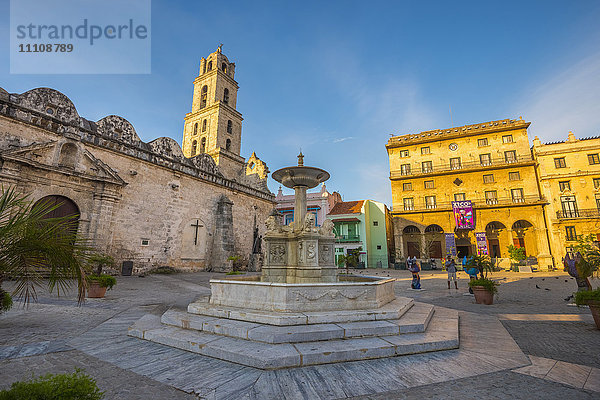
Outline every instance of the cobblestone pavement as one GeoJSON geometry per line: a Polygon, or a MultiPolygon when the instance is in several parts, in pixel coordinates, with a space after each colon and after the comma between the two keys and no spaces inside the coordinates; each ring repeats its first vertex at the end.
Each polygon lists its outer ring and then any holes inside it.
{"type": "Polygon", "coordinates": [[[501,321],[525,354],[548,358],[600,368],[600,333],[592,323],[578,322],[540,322],[518,321],[501,321]]]}
{"type": "Polygon", "coordinates": [[[456,399],[467,400],[516,399],[531,400],[536,399],[553,400],[551,399],[562,400],[599,399],[598,393],[580,390],[562,384],[528,376],[509,371],[503,371],[470,378],[465,378],[452,381],[421,386],[412,388],[366,396],[354,397],[353,400],[366,400],[413,399],[417,400],[426,399],[456,399]]]}
{"type": "MultiPolygon", "coordinates": [[[[63,294],[59,298],[42,290],[38,295],[40,301],[24,310],[17,306],[0,317],[0,388],[9,387],[10,383],[46,373],[69,372],[79,366],[96,378],[101,389],[107,391],[106,399],[163,399],[196,398],[170,386],[116,366],[74,349],[68,345],[69,340],[79,337],[84,337],[96,327],[129,310],[161,310],[172,306],[183,308],[191,301],[210,294],[208,281],[213,277],[223,278],[223,274],[213,273],[153,275],[145,277],[118,277],[118,283],[105,299],[91,299],[78,307],[74,292],[63,294]]],[[[459,290],[447,290],[446,273],[441,271],[422,271],[422,291],[410,290],[410,274],[406,271],[384,270],[353,271],[378,276],[389,276],[397,279],[396,295],[412,297],[419,301],[479,314],[497,316],[525,354],[600,368],[600,331],[594,329],[589,309],[570,306],[564,299],[576,289],[575,282],[563,272],[523,274],[511,272],[495,273],[492,278],[502,283],[494,304],[490,306],[476,305],[472,296],[466,295],[468,278],[460,272],[459,290]]],[[[509,371],[502,371],[484,375],[363,397],[375,399],[448,398],[546,398],[577,399],[600,398],[600,394],[509,371]]],[[[10,288],[10,282],[4,286],[10,288]]]]}

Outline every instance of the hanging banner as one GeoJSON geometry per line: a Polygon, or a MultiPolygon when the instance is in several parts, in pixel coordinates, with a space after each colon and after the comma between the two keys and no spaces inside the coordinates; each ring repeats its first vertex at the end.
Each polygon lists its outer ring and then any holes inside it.
{"type": "Polygon", "coordinates": [[[471,201],[452,201],[452,207],[454,215],[456,227],[458,229],[475,229],[474,215],[471,201]]]}
{"type": "Polygon", "coordinates": [[[478,255],[488,255],[488,248],[487,244],[486,233],[484,232],[476,232],[475,234],[477,246],[477,249],[478,255]]]}
{"type": "Polygon", "coordinates": [[[452,257],[456,257],[457,253],[454,233],[445,233],[446,254],[446,258],[452,257]]]}

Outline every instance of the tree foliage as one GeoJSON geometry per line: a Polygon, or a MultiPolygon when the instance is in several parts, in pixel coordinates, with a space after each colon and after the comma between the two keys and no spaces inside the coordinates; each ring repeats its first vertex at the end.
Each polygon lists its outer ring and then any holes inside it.
{"type": "Polygon", "coordinates": [[[580,277],[586,279],[593,276],[600,276],[600,250],[595,243],[596,236],[593,233],[588,235],[583,235],[578,237],[577,244],[573,248],[573,252],[582,254],[581,260],[576,265],[577,271],[580,277]]]}

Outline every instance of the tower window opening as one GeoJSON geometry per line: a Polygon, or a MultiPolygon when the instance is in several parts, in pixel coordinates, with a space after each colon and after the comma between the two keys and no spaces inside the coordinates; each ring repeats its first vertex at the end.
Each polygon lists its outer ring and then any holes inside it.
{"type": "Polygon", "coordinates": [[[231,139],[227,139],[226,142],[226,150],[230,150],[231,146],[231,139]]]}
{"type": "Polygon", "coordinates": [[[210,71],[212,70],[212,61],[209,61],[208,63],[207,70],[210,71]]]}
{"type": "Polygon", "coordinates": [[[196,123],[194,124],[193,135],[197,135],[198,127],[198,123],[196,123]]]}
{"type": "Polygon", "coordinates": [[[207,100],[208,86],[206,85],[204,85],[201,91],[201,95],[200,108],[201,109],[205,108],[207,104],[207,100]]]}
{"type": "Polygon", "coordinates": [[[205,153],[206,149],[206,139],[204,136],[201,140],[200,151],[200,153],[205,153]]]}
{"type": "Polygon", "coordinates": [[[227,65],[226,63],[222,63],[222,64],[221,68],[223,72],[227,73],[227,65]]]}
{"type": "Polygon", "coordinates": [[[204,119],[202,125],[202,132],[206,132],[207,126],[207,119],[204,119]]]}
{"type": "Polygon", "coordinates": [[[206,69],[207,67],[206,62],[204,62],[203,67],[203,73],[206,73],[206,69]]]}
{"type": "Polygon", "coordinates": [[[197,147],[197,142],[195,139],[192,143],[191,155],[193,156],[196,155],[197,147]]]}
{"type": "Polygon", "coordinates": [[[229,92],[228,88],[225,88],[224,91],[223,102],[226,104],[228,104],[229,100],[229,92]]]}
{"type": "Polygon", "coordinates": [[[231,134],[232,132],[232,122],[233,121],[229,120],[227,122],[227,133],[231,134]]]}

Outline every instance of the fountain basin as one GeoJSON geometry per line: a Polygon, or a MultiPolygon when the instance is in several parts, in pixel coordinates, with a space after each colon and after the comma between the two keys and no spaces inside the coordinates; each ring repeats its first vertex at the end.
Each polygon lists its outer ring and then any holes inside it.
{"type": "Polygon", "coordinates": [[[356,276],[340,276],[340,282],[324,283],[292,283],[262,282],[258,276],[219,280],[210,280],[211,288],[210,304],[215,305],[278,312],[297,312],[320,311],[353,310],[376,309],[390,302],[395,298],[393,285],[394,279],[374,277],[356,276]]]}

